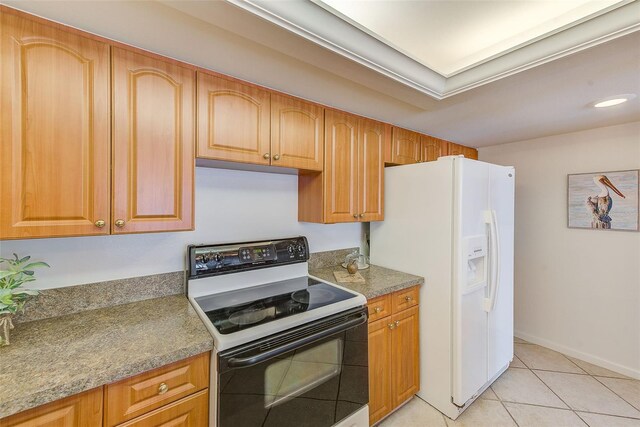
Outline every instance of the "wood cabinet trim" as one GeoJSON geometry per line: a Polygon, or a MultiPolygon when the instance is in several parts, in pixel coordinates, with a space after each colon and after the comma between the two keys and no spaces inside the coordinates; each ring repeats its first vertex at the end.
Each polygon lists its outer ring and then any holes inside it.
{"type": "Polygon", "coordinates": [[[169,425],[173,427],[181,426],[188,427],[200,427],[208,425],[209,399],[209,390],[206,389],[142,415],[134,419],[119,425],[118,427],[152,427],[169,425]]]}

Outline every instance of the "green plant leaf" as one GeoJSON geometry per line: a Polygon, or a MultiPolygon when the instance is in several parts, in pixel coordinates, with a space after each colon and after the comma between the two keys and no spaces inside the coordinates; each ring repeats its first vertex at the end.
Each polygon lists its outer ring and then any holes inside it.
{"type": "Polygon", "coordinates": [[[15,295],[32,295],[34,296],[39,294],[39,291],[37,290],[29,290],[25,289],[23,290],[13,291],[12,294],[15,295]]]}
{"type": "Polygon", "coordinates": [[[20,262],[18,263],[23,263],[27,261],[31,258],[30,256],[26,256],[18,261],[20,262]]]}
{"type": "Polygon", "coordinates": [[[0,279],[17,274],[17,272],[8,270],[0,270],[0,279]]]}
{"type": "Polygon", "coordinates": [[[47,263],[43,262],[32,262],[34,263],[30,263],[22,267],[22,270],[30,270],[34,268],[43,267],[50,267],[47,263]]]}

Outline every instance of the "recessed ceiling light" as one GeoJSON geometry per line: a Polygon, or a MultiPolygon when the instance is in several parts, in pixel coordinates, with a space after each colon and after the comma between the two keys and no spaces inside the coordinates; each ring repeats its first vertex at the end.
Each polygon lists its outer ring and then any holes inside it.
{"type": "Polygon", "coordinates": [[[634,94],[620,94],[622,95],[617,95],[600,100],[593,103],[592,106],[596,108],[601,108],[613,106],[620,104],[635,98],[637,96],[634,94]]]}

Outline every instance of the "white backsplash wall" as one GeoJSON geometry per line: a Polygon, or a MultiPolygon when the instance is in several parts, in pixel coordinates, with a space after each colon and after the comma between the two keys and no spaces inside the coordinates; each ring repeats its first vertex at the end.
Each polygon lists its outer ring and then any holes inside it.
{"type": "Polygon", "coordinates": [[[571,229],[567,228],[567,174],[634,169],[640,169],[640,122],[560,135],[479,149],[480,160],[506,165],[513,165],[516,169],[515,290],[515,328],[517,336],[599,365],[640,378],[640,232],[571,229]]]}
{"type": "Polygon", "coordinates": [[[80,237],[5,241],[0,241],[0,256],[9,257],[14,252],[21,256],[30,255],[37,260],[43,260],[52,265],[50,269],[39,269],[32,287],[40,289],[59,287],[182,270],[184,266],[186,245],[196,243],[217,243],[306,235],[312,252],[360,246],[361,228],[359,223],[326,225],[297,222],[297,176],[278,174],[203,168],[197,167],[196,172],[195,215],[196,231],[190,232],[156,233],[113,236],[80,237]]]}

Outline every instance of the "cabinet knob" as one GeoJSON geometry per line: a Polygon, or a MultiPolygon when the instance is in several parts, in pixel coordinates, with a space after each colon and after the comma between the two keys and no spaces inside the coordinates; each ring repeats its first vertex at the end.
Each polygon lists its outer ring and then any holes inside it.
{"type": "Polygon", "coordinates": [[[121,219],[117,219],[115,222],[115,225],[120,228],[124,227],[125,223],[125,221],[121,219]]]}
{"type": "Polygon", "coordinates": [[[406,296],[405,299],[407,302],[410,302],[414,299],[410,296],[406,296]]]}
{"type": "Polygon", "coordinates": [[[265,153],[263,156],[263,158],[267,160],[270,159],[270,153],[265,153]]]}
{"type": "Polygon", "coordinates": [[[361,218],[365,217],[364,216],[364,213],[360,213],[359,216],[361,218]]]}
{"type": "Polygon", "coordinates": [[[95,225],[95,226],[99,228],[103,228],[105,225],[106,224],[104,220],[98,220],[94,223],[95,225]]]}
{"type": "Polygon", "coordinates": [[[374,310],[375,313],[380,313],[382,310],[382,308],[380,307],[375,307],[374,310]]]}
{"type": "Polygon", "coordinates": [[[393,330],[396,326],[397,325],[393,323],[389,323],[388,326],[390,330],[393,330]]]}
{"type": "Polygon", "coordinates": [[[160,384],[158,388],[158,394],[161,395],[165,393],[169,390],[169,386],[165,383],[164,382],[160,384]]]}
{"type": "Polygon", "coordinates": [[[398,327],[400,323],[399,319],[398,321],[397,319],[394,323],[396,328],[397,327],[398,327]]]}
{"type": "Polygon", "coordinates": [[[358,214],[356,213],[354,213],[353,216],[354,218],[358,218],[358,214]]]}
{"type": "Polygon", "coordinates": [[[276,154],[273,156],[273,160],[278,161],[280,159],[280,155],[279,154],[276,154]]]}

